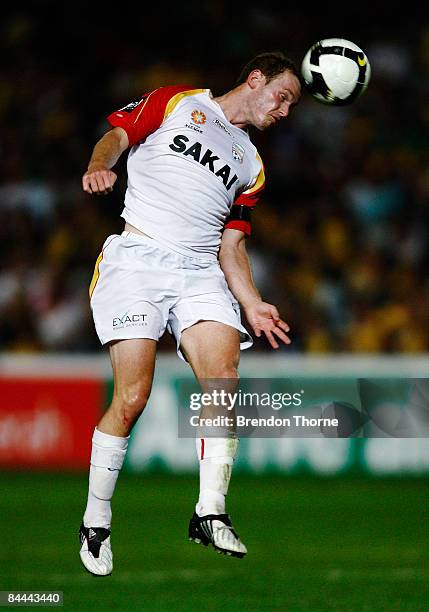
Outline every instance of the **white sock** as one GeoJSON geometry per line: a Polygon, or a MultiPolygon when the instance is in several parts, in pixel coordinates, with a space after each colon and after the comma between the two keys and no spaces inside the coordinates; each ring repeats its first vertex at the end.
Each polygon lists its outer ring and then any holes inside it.
{"type": "Polygon", "coordinates": [[[110,528],[112,515],[110,501],[113,495],[119,472],[122,467],[128,444],[129,437],[118,437],[103,433],[95,428],[92,440],[92,450],[89,477],[89,488],[87,505],[83,520],[85,527],[99,527],[110,528]]]}
{"type": "Polygon", "coordinates": [[[234,458],[236,454],[238,446],[238,438],[197,438],[196,443],[198,456],[200,464],[200,490],[198,502],[196,505],[196,513],[200,516],[211,514],[221,514],[225,513],[225,497],[228,491],[234,458]]]}

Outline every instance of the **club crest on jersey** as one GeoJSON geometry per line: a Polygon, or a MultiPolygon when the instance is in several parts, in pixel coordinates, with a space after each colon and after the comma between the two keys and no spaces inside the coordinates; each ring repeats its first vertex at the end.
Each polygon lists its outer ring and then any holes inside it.
{"type": "Polygon", "coordinates": [[[245,153],[244,148],[237,144],[238,143],[233,143],[232,148],[232,156],[235,161],[237,161],[242,164],[243,163],[244,153],[245,153]]]}
{"type": "Polygon", "coordinates": [[[202,111],[196,109],[194,110],[193,110],[191,114],[191,118],[194,123],[198,125],[201,125],[205,123],[207,119],[205,113],[202,111]]]}

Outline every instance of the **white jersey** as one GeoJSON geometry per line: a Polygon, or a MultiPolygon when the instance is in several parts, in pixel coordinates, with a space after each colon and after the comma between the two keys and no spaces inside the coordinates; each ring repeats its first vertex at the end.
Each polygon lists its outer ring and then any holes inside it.
{"type": "Polygon", "coordinates": [[[182,86],[171,86],[158,89],[144,96],[139,102],[133,103],[111,114],[108,118],[111,125],[122,127],[127,133],[131,147],[127,162],[128,182],[122,218],[169,249],[187,256],[209,260],[216,259],[223,230],[226,226],[250,234],[250,211],[255,205],[265,183],[262,160],[246,132],[230,123],[208,89],[192,89],[182,86]]]}

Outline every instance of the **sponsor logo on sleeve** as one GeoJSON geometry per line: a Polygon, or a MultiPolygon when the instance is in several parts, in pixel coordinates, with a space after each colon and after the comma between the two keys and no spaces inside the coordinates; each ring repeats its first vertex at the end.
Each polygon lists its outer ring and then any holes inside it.
{"type": "Polygon", "coordinates": [[[139,100],[135,101],[134,101],[119,109],[119,111],[123,111],[127,113],[131,113],[139,104],[145,100],[148,96],[145,96],[139,100]]]}

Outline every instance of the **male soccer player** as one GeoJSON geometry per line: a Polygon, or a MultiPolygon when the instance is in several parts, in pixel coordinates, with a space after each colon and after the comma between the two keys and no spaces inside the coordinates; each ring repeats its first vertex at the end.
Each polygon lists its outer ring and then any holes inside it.
{"type": "MultiPolygon", "coordinates": [[[[273,348],[278,348],[278,340],[289,344],[288,325],[281,319],[276,307],[263,301],[254,284],[245,245],[245,237],[250,234],[250,215],[264,186],[264,167],[248,133],[249,125],[262,130],[285,118],[301,96],[300,75],[292,62],[280,52],[260,54],[245,66],[235,88],[215,99],[209,89],[195,89],[185,86],[163,86],[108,116],[112,128],[96,144],[82,181],[84,192],[101,195],[111,192],[118,176],[111,170],[122,153],[130,147],[127,166],[128,182],[122,216],[126,221],[123,234],[108,236],[98,258],[90,288],[91,304],[96,330],[102,344],[109,346],[114,378],[113,400],[93,433],[88,500],[80,531],[80,556],[85,567],[95,575],[110,575],[113,566],[110,539],[112,494],[125,457],[130,431],[147,403],[152,384],[157,342],[166,329],[176,338],[178,355],[188,361],[197,379],[236,379],[240,348],[248,348],[253,340],[241,323],[239,303],[257,338],[264,334],[273,348]]],[[[222,553],[242,558],[247,552],[225,511],[225,499],[239,440],[231,436],[196,438],[200,468],[200,494],[189,527],[189,537],[198,543],[209,544],[222,553]]]]}

